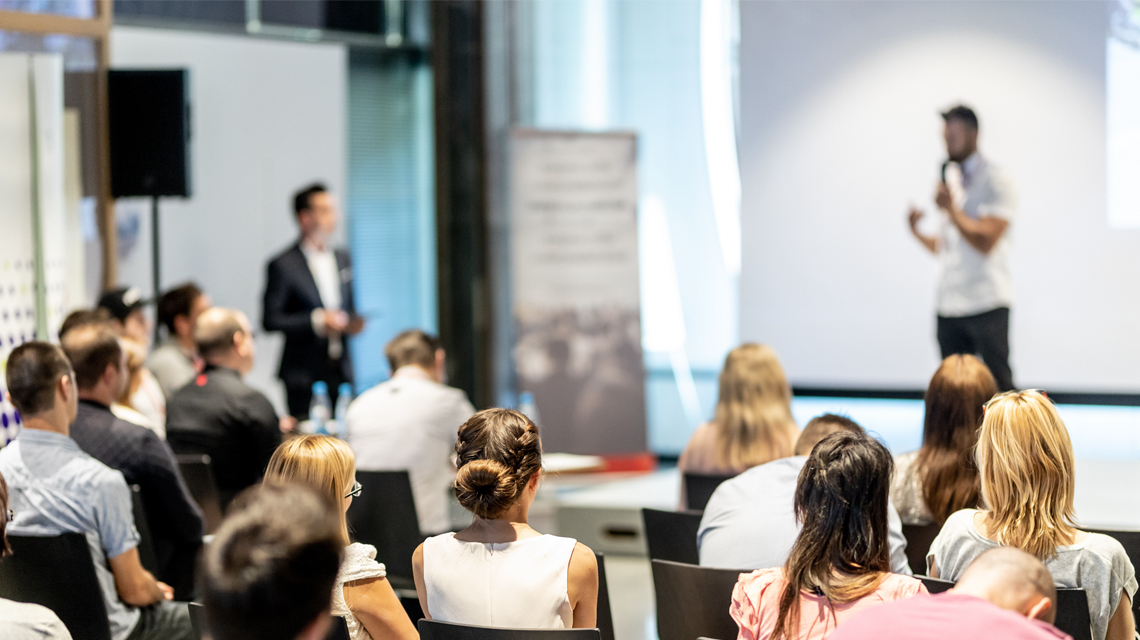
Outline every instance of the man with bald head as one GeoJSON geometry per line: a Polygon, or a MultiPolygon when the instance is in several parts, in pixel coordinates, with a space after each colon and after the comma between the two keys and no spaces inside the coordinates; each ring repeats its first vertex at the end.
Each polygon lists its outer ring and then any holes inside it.
{"type": "Polygon", "coordinates": [[[979,555],[966,570],[957,584],[947,592],[933,595],[921,594],[913,598],[876,606],[846,621],[831,635],[831,640],[943,640],[947,638],[969,638],[973,640],[1055,640],[1069,637],[1051,625],[1055,615],[1056,591],[1052,577],[1043,563],[1029,554],[1011,547],[998,547],[979,555]]]}
{"type": "Polygon", "coordinates": [[[269,458],[282,440],[281,423],[271,403],[262,393],[244,383],[243,378],[254,367],[255,349],[249,321],[241,311],[213,306],[199,315],[194,329],[194,340],[199,354],[205,363],[205,370],[174,394],[167,407],[167,440],[178,454],[208,454],[224,507],[240,491],[260,481],[269,458]]]}

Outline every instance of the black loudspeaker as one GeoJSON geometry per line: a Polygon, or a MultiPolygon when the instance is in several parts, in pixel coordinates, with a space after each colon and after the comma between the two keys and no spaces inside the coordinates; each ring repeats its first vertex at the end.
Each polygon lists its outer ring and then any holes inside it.
{"type": "Polygon", "coordinates": [[[190,127],[188,70],[183,69],[171,70],[110,70],[108,87],[112,197],[137,196],[168,196],[189,197],[191,193],[190,176],[190,127]]]}

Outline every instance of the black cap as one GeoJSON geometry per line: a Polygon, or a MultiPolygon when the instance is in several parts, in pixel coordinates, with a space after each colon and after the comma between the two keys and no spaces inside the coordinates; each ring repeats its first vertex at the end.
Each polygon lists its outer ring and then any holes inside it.
{"type": "Polygon", "coordinates": [[[940,114],[944,121],[948,121],[954,119],[962,121],[976,130],[978,129],[978,119],[974,111],[970,108],[964,105],[957,105],[940,114]]]}
{"type": "Polygon", "coordinates": [[[98,302],[97,307],[106,309],[115,318],[122,322],[132,313],[150,302],[142,298],[141,290],[137,287],[120,287],[104,292],[98,302]]]}

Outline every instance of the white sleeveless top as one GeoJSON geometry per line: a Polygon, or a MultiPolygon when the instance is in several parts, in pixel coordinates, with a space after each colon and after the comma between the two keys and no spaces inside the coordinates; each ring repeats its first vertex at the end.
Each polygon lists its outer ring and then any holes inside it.
{"type": "Polygon", "coordinates": [[[360,621],[347,607],[344,596],[343,587],[345,583],[373,578],[386,577],[386,569],[384,564],[375,561],[377,551],[374,546],[360,543],[352,543],[345,548],[343,559],[334,588],[331,615],[345,618],[351,640],[373,640],[360,621]]]}
{"type": "Polygon", "coordinates": [[[573,612],[567,592],[568,565],[576,543],[574,539],[545,535],[504,543],[463,542],[455,539],[454,534],[447,533],[427,539],[424,543],[424,575],[428,611],[434,620],[472,625],[528,629],[556,629],[573,627],[573,612]]]}

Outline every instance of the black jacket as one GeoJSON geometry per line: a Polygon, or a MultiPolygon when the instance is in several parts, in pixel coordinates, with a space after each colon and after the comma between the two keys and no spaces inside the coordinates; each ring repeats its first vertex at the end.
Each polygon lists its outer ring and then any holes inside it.
{"type": "MultiPolygon", "coordinates": [[[[307,386],[326,375],[326,371],[338,366],[345,381],[352,381],[352,367],[346,339],[343,355],[338,361],[332,361],[328,354],[329,343],[327,337],[318,336],[312,328],[311,318],[312,310],[323,307],[318,288],[298,242],[268,264],[263,304],[262,326],[267,331],[282,331],[286,335],[278,375],[288,386],[307,386]]],[[[340,276],[342,309],[351,315],[356,313],[352,284],[352,271],[349,253],[337,248],[335,255],[340,276]]]]}

